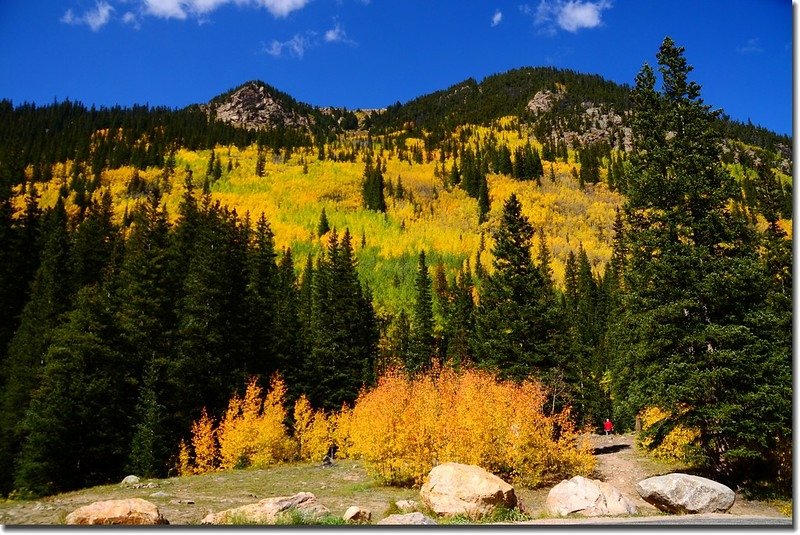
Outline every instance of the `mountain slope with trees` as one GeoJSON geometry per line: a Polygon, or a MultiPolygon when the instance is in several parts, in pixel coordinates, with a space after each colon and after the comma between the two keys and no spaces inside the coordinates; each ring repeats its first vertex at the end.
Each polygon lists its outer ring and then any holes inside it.
{"type": "Polygon", "coordinates": [[[337,411],[388,370],[427,371],[442,366],[475,366],[516,381],[534,377],[547,387],[546,413],[571,414],[575,427],[590,430],[611,413],[620,428],[631,428],[642,411],[657,408],[667,415],[648,430],[654,447],[679,426],[697,431],[681,455],[731,484],[787,486],[791,481],[791,177],[786,172],[789,138],[725,120],[703,103],[682,50],[667,38],[658,55],[661,90],[654,69],[644,67],[632,90],[592,76],[546,68],[510,71],[368,114],[312,108],[261,83],[248,83],[212,101],[211,107],[90,109],[68,102],[41,107],[0,103],[0,248],[7,253],[0,271],[0,405],[0,491],[44,494],[117,480],[126,471],[165,476],[178,464],[178,446],[201,416],[221,418],[229,399],[254,377],[265,386],[276,371],[285,379],[289,402],[304,396],[318,409],[337,411]],[[263,97],[279,110],[254,130],[214,120],[220,107],[239,117],[263,97]]]}

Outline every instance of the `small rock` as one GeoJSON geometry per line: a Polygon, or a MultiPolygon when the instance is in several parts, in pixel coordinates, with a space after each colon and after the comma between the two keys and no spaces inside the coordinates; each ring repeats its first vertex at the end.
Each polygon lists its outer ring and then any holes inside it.
{"type": "Polygon", "coordinates": [[[170,496],[167,492],[159,491],[151,494],[150,495],[151,498],[166,498],[170,496]]]}
{"type": "Polygon", "coordinates": [[[437,525],[436,521],[426,516],[419,512],[412,512],[414,513],[400,514],[396,514],[390,515],[376,523],[379,525],[437,525]]]}
{"type": "Polygon", "coordinates": [[[404,513],[416,511],[418,508],[418,503],[413,500],[401,500],[395,502],[396,507],[402,512],[404,513]]]}
{"type": "Polygon", "coordinates": [[[343,520],[347,522],[351,522],[355,523],[362,522],[369,522],[371,519],[371,511],[361,508],[357,506],[350,506],[346,511],[343,516],[343,520]]]}
{"type": "Polygon", "coordinates": [[[295,510],[308,519],[315,520],[329,514],[328,508],[321,504],[312,493],[302,492],[292,496],[268,498],[255,503],[207,515],[202,521],[202,524],[211,524],[216,525],[229,524],[234,522],[248,524],[275,524],[283,513],[295,510]]]}
{"type": "Polygon", "coordinates": [[[122,480],[121,484],[124,485],[132,485],[137,484],[140,482],[140,478],[134,475],[128,475],[122,480]]]}
{"type": "Polygon", "coordinates": [[[77,509],[66,516],[66,524],[71,525],[165,525],[170,523],[161,514],[155,504],[139,498],[130,499],[101,501],[77,509]]]}
{"type": "Polygon", "coordinates": [[[648,478],[639,482],[636,487],[642,498],[663,511],[680,514],[711,513],[725,513],[731,508],[735,500],[735,494],[733,490],[722,484],[709,479],[697,476],[679,473],[673,473],[667,475],[648,478]]]}

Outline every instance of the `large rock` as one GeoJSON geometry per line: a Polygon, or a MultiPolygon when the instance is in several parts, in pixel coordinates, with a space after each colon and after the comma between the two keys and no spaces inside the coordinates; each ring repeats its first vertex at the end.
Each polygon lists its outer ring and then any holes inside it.
{"type": "Polygon", "coordinates": [[[680,514],[691,513],[723,513],[728,511],[732,506],[735,500],[735,493],[729,487],[709,479],[681,473],[673,473],[668,475],[653,477],[640,481],[637,485],[637,490],[643,499],[663,511],[680,514]]]}
{"type": "Polygon", "coordinates": [[[155,504],[139,498],[130,499],[99,501],[75,510],[66,517],[66,524],[71,525],[165,525],[169,523],[161,514],[155,504]]]}
{"type": "Polygon", "coordinates": [[[419,512],[412,512],[414,513],[402,514],[396,514],[390,515],[376,523],[379,525],[437,525],[436,521],[426,516],[419,512]]]}
{"type": "Polygon", "coordinates": [[[444,463],[433,468],[421,490],[422,500],[431,510],[441,515],[465,515],[471,518],[476,518],[491,514],[498,506],[510,509],[517,506],[517,499],[513,487],[498,477],[477,466],[454,463],[444,463]]]}
{"type": "Polygon", "coordinates": [[[134,475],[128,475],[122,480],[121,484],[124,485],[132,485],[140,483],[140,478],[134,475]]]}
{"type": "Polygon", "coordinates": [[[267,498],[256,503],[209,514],[202,520],[202,524],[220,525],[225,524],[275,524],[284,516],[295,510],[307,520],[316,520],[330,513],[329,509],[320,503],[312,493],[302,492],[292,496],[267,498]]]}
{"type": "Polygon", "coordinates": [[[576,476],[571,479],[563,481],[551,489],[547,496],[546,507],[550,514],[564,516],[571,514],[578,514],[589,517],[602,516],[632,515],[637,513],[637,506],[623,495],[613,486],[603,481],[588,479],[581,476],[576,476]]]}

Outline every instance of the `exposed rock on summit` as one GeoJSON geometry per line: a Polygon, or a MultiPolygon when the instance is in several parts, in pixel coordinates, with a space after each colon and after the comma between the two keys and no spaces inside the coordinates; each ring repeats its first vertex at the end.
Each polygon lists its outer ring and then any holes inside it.
{"type": "Polygon", "coordinates": [[[218,120],[236,126],[252,129],[265,129],[279,126],[299,128],[307,128],[314,124],[314,119],[308,114],[304,114],[297,110],[301,106],[287,95],[285,95],[261,82],[251,81],[232,91],[213,100],[208,104],[200,107],[218,120]]]}

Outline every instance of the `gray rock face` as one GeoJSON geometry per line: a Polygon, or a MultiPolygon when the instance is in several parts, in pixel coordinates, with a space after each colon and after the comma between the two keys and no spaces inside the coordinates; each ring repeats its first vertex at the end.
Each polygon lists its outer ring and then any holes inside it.
{"type": "Polygon", "coordinates": [[[317,500],[314,494],[307,492],[302,492],[292,496],[267,498],[256,503],[209,514],[202,520],[202,524],[220,525],[225,524],[275,524],[284,514],[288,514],[292,510],[297,510],[305,519],[315,520],[329,514],[329,510],[317,500]]]}
{"type": "Polygon", "coordinates": [[[606,482],[576,476],[571,479],[563,481],[551,489],[546,500],[546,506],[549,513],[554,515],[565,516],[574,513],[589,517],[602,516],[632,515],[637,513],[637,506],[614,487],[606,482]]]}
{"type": "Polygon", "coordinates": [[[681,473],[673,473],[668,475],[653,477],[640,481],[637,485],[637,490],[643,499],[663,511],[679,514],[710,513],[723,513],[728,511],[732,506],[735,500],[735,493],[729,487],[709,479],[681,473]]]}
{"type": "Polygon", "coordinates": [[[155,504],[139,498],[129,499],[100,501],[77,509],[66,516],[66,524],[71,525],[165,525],[170,523],[161,514],[155,504]]]}
{"type": "Polygon", "coordinates": [[[122,480],[121,484],[124,485],[132,485],[140,483],[140,478],[134,475],[128,475],[122,480]]]}
{"type": "Polygon", "coordinates": [[[377,522],[378,525],[437,525],[436,521],[418,512],[412,512],[414,513],[402,514],[393,514],[377,522]]]}
{"type": "Polygon", "coordinates": [[[513,487],[498,477],[478,466],[455,463],[445,463],[432,468],[420,493],[424,504],[437,514],[450,516],[457,515],[465,515],[471,518],[478,518],[492,513],[497,507],[514,508],[518,503],[513,487]]]}
{"type": "Polygon", "coordinates": [[[309,117],[299,114],[295,111],[286,109],[270,92],[265,86],[256,82],[251,82],[244,85],[220,102],[201,107],[218,120],[237,126],[253,129],[259,129],[270,128],[275,126],[300,127],[306,128],[310,126],[312,121],[309,117]]]}

